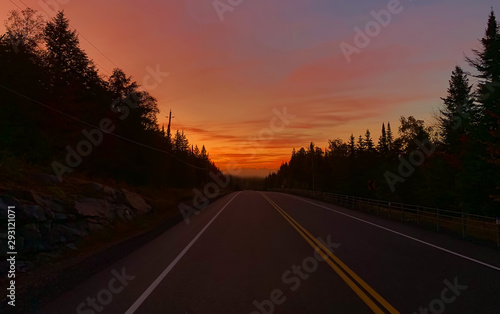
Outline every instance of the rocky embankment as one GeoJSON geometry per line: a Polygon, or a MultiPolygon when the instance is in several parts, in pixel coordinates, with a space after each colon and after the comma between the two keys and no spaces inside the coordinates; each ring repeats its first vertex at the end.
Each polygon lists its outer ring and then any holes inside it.
{"type": "Polygon", "coordinates": [[[0,242],[1,248],[0,276],[4,276],[8,270],[8,265],[5,258],[7,250],[7,217],[7,206],[15,206],[16,218],[16,249],[18,253],[16,265],[18,272],[26,272],[34,268],[37,264],[48,262],[68,250],[76,250],[83,239],[94,233],[110,228],[117,222],[133,220],[135,216],[150,212],[152,208],[139,194],[123,189],[117,189],[97,183],[87,183],[85,187],[86,193],[72,195],[62,199],[55,196],[33,191],[0,189],[0,242]]]}

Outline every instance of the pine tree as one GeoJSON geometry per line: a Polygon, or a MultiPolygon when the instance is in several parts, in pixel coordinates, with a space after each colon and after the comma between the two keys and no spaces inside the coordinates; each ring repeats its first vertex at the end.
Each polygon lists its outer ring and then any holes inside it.
{"type": "Polygon", "coordinates": [[[472,127],[477,116],[477,112],[476,107],[473,102],[473,96],[471,91],[472,87],[469,83],[467,76],[460,66],[456,66],[452,73],[449,83],[448,94],[446,98],[442,98],[445,107],[440,110],[440,115],[438,118],[440,131],[440,135],[444,144],[448,151],[457,152],[461,150],[463,142],[471,136],[472,127]]]}
{"type": "Polygon", "coordinates": [[[468,63],[475,68],[479,73],[476,77],[480,80],[477,92],[477,100],[480,104],[481,126],[480,135],[484,141],[493,141],[493,135],[500,125],[496,117],[500,114],[500,30],[494,13],[492,10],[489,17],[485,35],[481,40],[481,50],[474,49],[475,58],[467,58],[468,63]]]}
{"type": "MultiPolygon", "coordinates": [[[[500,198],[500,178],[497,174],[500,170],[500,137],[499,133],[500,129],[500,29],[495,15],[492,9],[489,17],[484,37],[480,41],[482,49],[474,50],[475,58],[467,58],[468,63],[478,71],[479,84],[476,93],[476,99],[478,103],[479,119],[477,141],[479,145],[475,145],[473,155],[464,163],[467,171],[464,175],[463,182],[476,187],[477,194],[466,198],[466,205],[480,207],[481,202],[488,198],[497,202],[489,204],[490,208],[495,208],[498,215],[498,202],[500,198]]],[[[487,206],[482,206],[483,210],[487,210],[487,206]]]]}
{"type": "Polygon", "coordinates": [[[354,158],[355,156],[356,149],[355,144],[355,139],[353,135],[354,134],[351,134],[348,145],[349,149],[349,157],[354,158]]]}
{"type": "Polygon", "coordinates": [[[365,145],[367,150],[371,152],[372,151],[374,150],[374,145],[372,137],[371,139],[371,134],[369,130],[370,129],[367,129],[365,135],[365,145]]]}
{"type": "Polygon", "coordinates": [[[388,151],[392,153],[394,140],[390,124],[390,122],[388,122],[387,129],[386,137],[387,139],[387,143],[388,151]]]}
{"type": "Polygon", "coordinates": [[[175,151],[185,153],[189,151],[189,142],[184,132],[185,131],[181,131],[177,130],[175,135],[174,138],[174,149],[175,151]]]}
{"type": "Polygon", "coordinates": [[[80,47],[79,40],[75,30],[70,30],[69,21],[65,16],[63,12],[59,11],[52,21],[48,22],[44,30],[44,35],[46,43],[46,54],[47,60],[52,77],[52,85],[56,88],[55,93],[61,93],[67,89],[67,87],[77,84],[76,90],[84,89],[90,89],[101,82],[93,63],[86,54],[80,47]]]}
{"type": "Polygon", "coordinates": [[[357,141],[357,151],[362,152],[364,152],[366,148],[366,145],[364,140],[362,136],[360,134],[357,141]]]}
{"type": "Polygon", "coordinates": [[[378,149],[380,153],[384,155],[388,153],[388,151],[387,136],[385,128],[385,124],[383,123],[381,131],[381,135],[379,139],[378,145],[378,149]]]}
{"type": "Polygon", "coordinates": [[[200,156],[203,160],[208,160],[209,157],[205,147],[203,144],[201,151],[200,156]]]}

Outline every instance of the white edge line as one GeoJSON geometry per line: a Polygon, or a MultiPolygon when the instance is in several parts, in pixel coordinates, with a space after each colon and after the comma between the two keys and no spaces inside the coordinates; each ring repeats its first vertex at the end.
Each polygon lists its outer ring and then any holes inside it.
{"type": "Polygon", "coordinates": [[[304,199],[296,196],[285,193],[282,193],[290,197],[295,198],[314,205],[327,209],[331,211],[363,222],[385,230],[401,236],[435,248],[462,258],[482,265],[488,267],[497,271],[500,271],[500,268],[472,258],[455,252],[441,247],[407,235],[393,230],[376,224],[365,220],[339,211],[304,199]]]}
{"type": "Polygon", "coordinates": [[[142,294],[132,305],[124,314],[130,314],[134,313],[147,298],[154,290],[164,278],[180,260],[190,248],[204,232],[218,216],[231,202],[231,201],[242,192],[239,192],[231,198],[207,224],[191,241],[179,254],[167,267],[158,277],[142,294]]]}

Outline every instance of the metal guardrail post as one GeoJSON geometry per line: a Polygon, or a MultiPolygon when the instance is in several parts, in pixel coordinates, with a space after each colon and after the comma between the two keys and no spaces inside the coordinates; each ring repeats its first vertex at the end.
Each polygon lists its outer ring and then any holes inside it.
{"type": "Polygon", "coordinates": [[[497,217],[496,220],[496,225],[497,241],[497,248],[500,248],[500,217],[497,217]]]}
{"type": "Polygon", "coordinates": [[[462,237],[464,240],[466,236],[465,231],[465,223],[463,209],[461,215],[462,231],[462,237]]]}
{"type": "Polygon", "coordinates": [[[417,218],[416,216],[417,221],[417,225],[419,225],[419,219],[420,221],[419,216],[419,207],[417,204],[417,211],[416,209],[417,216],[416,214],[417,218]]]}
{"type": "Polygon", "coordinates": [[[438,232],[439,230],[439,209],[435,208],[436,210],[436,226],[438,232]]]}

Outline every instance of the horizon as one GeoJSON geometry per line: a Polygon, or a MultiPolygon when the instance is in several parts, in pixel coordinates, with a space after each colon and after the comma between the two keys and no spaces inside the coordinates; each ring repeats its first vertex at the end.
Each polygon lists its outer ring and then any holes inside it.
{"type": "MultiPolygon", "coordinates": [[[[243,169],[238,176],[263,178],[289,160],[292,150],[307,146],[311,142],[322,148],[327,147],[329,139],[340,138],[346,142],[351,133],[357,138],[369,129],[374,140],[378,139],[382,123],[391,122],[392,130],[396,134],[400,116],[412,116],[425,120],[427,125],[434,123],[433,115],[442,103],[440,97],[445,97],[449,77],[455,65],[470,69],[463,59],[463,54],[470,55],[484,32],[486,20],[494,1],[401,2],[385,27],[381,24],[379,34],[371,38],[367,46],[347,57],[342,51],[342,44],[355,45],[356,27],[362,29],[376,19],[371,11],[388,10],[388,5],[394,1],[362,2],[352,6],[324,1],[292,1],[285,6],[275,3],[245,1],[231,10],[217,12],[211,2],[194,3],[190,0],[167,3],[141,2],[119,2],[121,10],[116,10],[117,0],[103,3],[94,0],[83,3],[72,0],[65,4],[51,2],[55,9],[63,10],[79,33],[80,45],[95,62],[101,75],[108,76],[116,64],[159,101],[159,125],[167,124],[169,109],[173,111],[172,130],[184,130],[191,144],[205,145],[212,159],[219,168],[227,171],[234,163],[243,169]],[[294,116],[281,130],[269,132],[270,121],[276,116],[276,110],[294,116]],[[145,79],[156,70],[162,75],[158,83],[145,79]],[[137,23],[126,22],[133,17],[137,23]],[[265,18],[267,13],[274,18],[265,18]]],[[[50,17],[56,15],[43,1],[25,0],[25,4],[50,17]]],[[[8,11],[18,9],[12,2],[0,4],[0,13],[6,19],[8,11]]]]}

